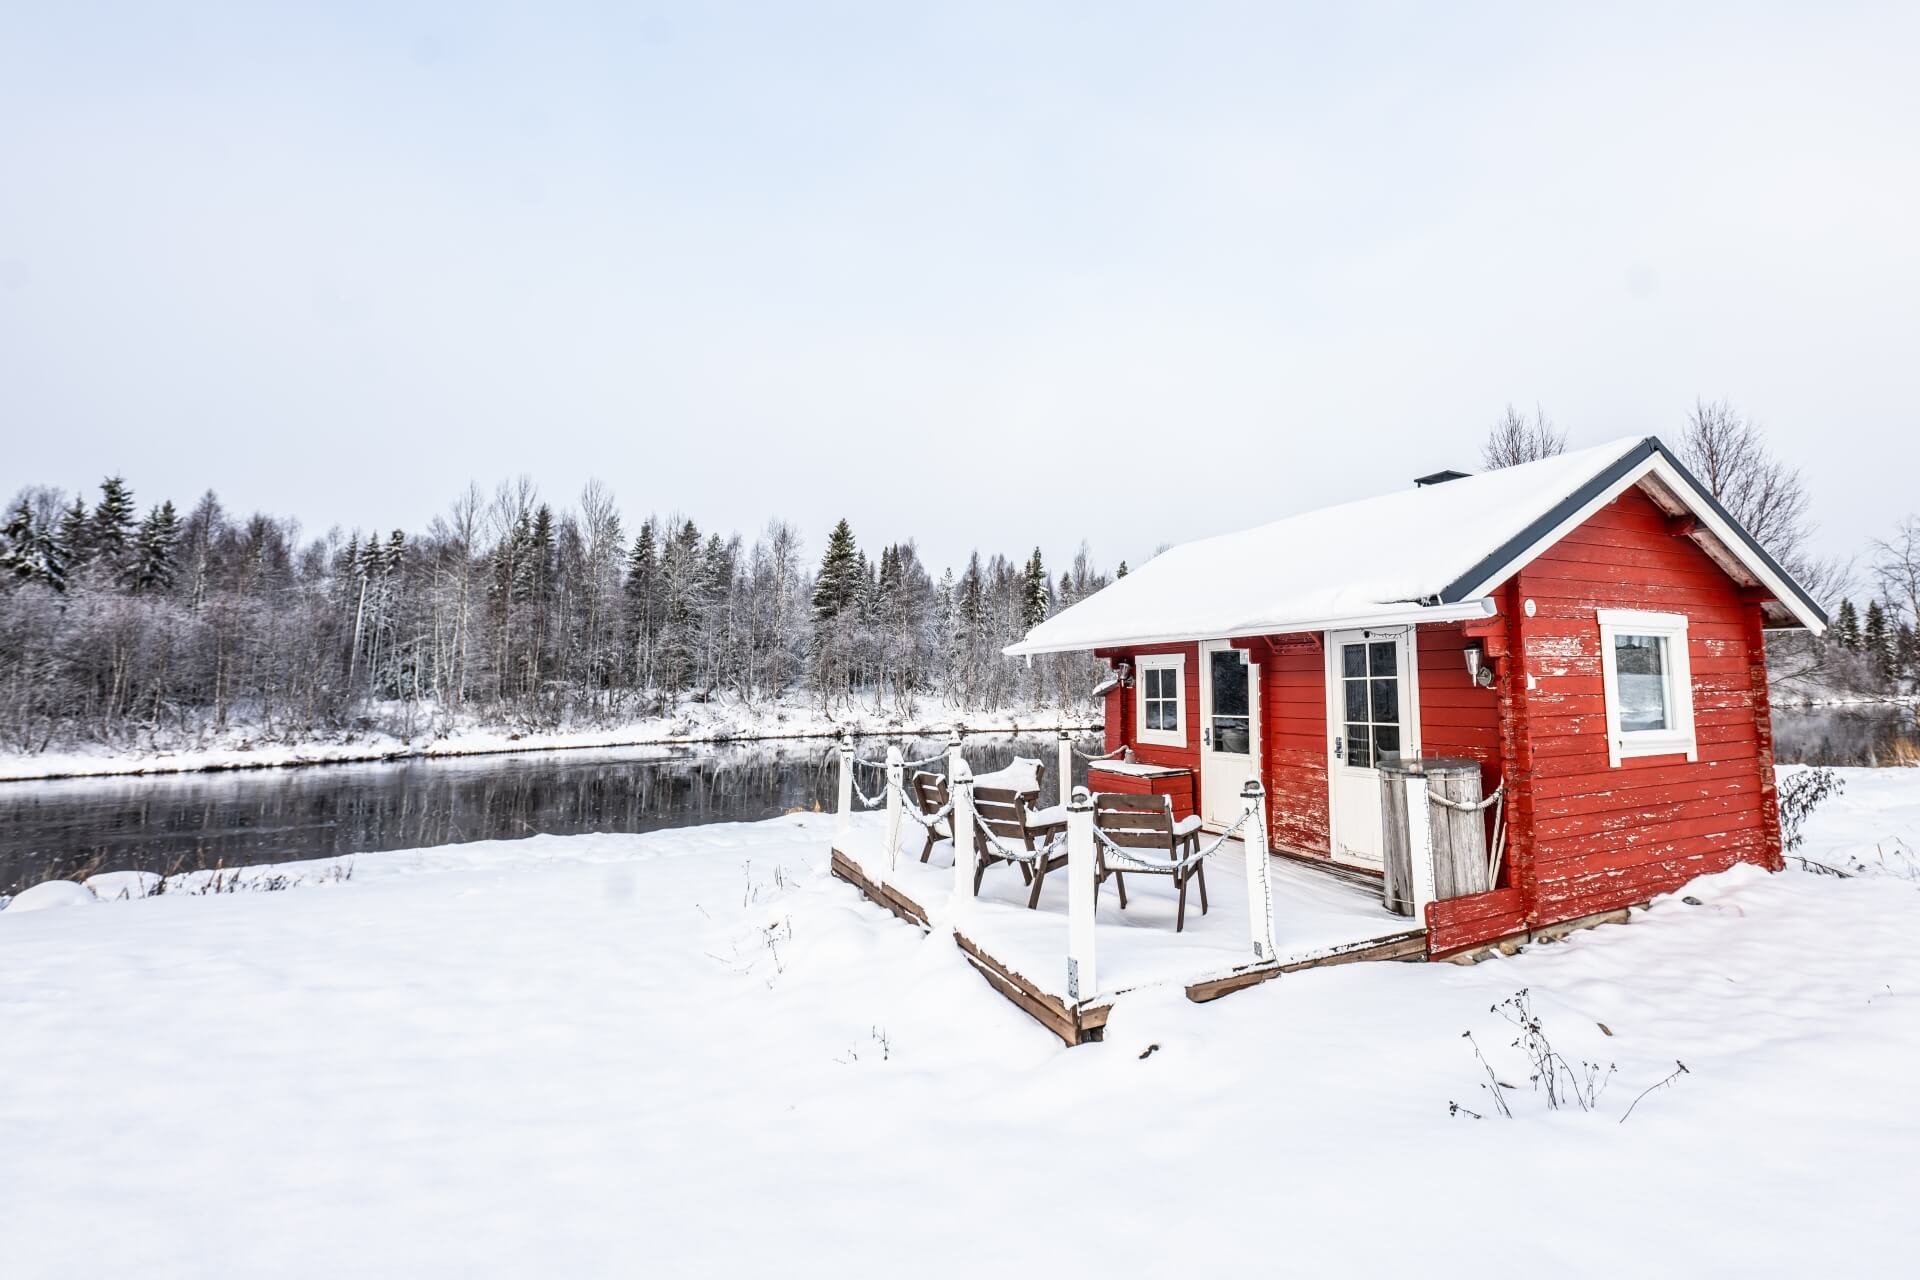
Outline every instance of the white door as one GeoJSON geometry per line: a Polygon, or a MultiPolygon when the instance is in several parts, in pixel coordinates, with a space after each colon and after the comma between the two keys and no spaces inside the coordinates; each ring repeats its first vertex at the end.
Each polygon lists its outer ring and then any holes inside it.
{"type": "Polygon", "coordinates": [[[1258,749],[1258,666],[1249,662],[1246,651],[1224,642],[1209,642],[1200,646],[1201,749],[1200,754],[1200,813],[1206,825],[1225,828],[1235,822],[1243,808],[1241,790],[1255,774],[1258,749]]]}
{"type": "Polygon", "coordinates": [[[1385,755],[1418,752],[1417,727],[1408,711],[1415,705],[1409,684],[1411,630],[1392,632],[1358,630],[1331,633],[1328,642],[1330,825],[1334,860],[1375,869],[1382,866],[1382,823],[1378,764],[1385,755]]]}

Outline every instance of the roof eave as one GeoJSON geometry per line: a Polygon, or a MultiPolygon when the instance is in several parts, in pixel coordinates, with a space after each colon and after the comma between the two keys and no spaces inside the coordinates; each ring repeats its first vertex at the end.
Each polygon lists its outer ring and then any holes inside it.
{"type": "Polygon", "coordinates": [[[1446,601],[1424,606],[1408,602],[1405,608],[1367,615],[1280,620],[1214,634],[1174,633],[1131,636],[1115,636],[1087,642],[1033,643],[1023,640],[1001,650],[1007,656],[1025,656],[1115,648],[1133,648],[1200,641],[1241,639],[1263,636],[1468,620],[1490,616],[1497,610],[1492,599],[1478,598],[1464,601],[1446,601]]]}
{"type": "Polygon", "coordinates": [[[1825,611],[1659,440],[1651,435],[1438,593],[1442,601],[1483,597],[1604,504],[1649,473],[1658,473],[1680,499],[1779,602],[1801,627],[1819,635],[1829,623],[1825,611]]]}

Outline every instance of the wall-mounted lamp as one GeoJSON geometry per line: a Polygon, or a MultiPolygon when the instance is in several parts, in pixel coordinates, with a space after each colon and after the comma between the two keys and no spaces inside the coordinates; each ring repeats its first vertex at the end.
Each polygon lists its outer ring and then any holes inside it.
{"type": "Polygon", "coordinates": [[[1131,688],[1133,683],[1130,673],[1130,664],[1125,661],[1114,664],[1108,675],[1096,684],[1092,691],[1092,696],[1099,697],[1116,688],[1131,688]]]}
{"type": "Polygon", "coordinates": [[[1494,672],[1486,660],[1483,646],[1478,643],[1471,643],[1464,648],[1464,659],[1470,679],[1475,686],[1482,688],[1491,688],[1494,682],[1494,672]]]}

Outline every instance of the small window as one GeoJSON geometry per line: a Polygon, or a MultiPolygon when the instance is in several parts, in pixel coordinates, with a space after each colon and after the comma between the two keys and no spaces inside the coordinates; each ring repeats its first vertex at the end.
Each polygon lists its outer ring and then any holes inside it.
{"type": "Polygon", "coordinates": [[[1184,719],[1184,655],[1178,654],[1141,655],[1138,660],[1137,695],[1137,740],[1144,744],[1186,746],[1184,719]]]}
{"type": "Polygon", "coordinates": [[[1684,754],[1688,760],[1698,759],[1694,730],[1686,616],[1621,610],[1599,610],[1598,615],[1610,762],[1616,766],[1625,757],[1684,754]]]}

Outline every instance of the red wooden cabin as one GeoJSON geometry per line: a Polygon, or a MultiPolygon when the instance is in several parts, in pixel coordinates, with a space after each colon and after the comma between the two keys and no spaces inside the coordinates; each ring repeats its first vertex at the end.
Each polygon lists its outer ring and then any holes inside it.
{"type": "Polygon", "coordinates": [[[1278,853],[1376,873],[1382,860],[1378,760],[1391,753],[1471,757],[1481,763],[1485,791],[1505,783],[1506,857],[1493,891],[1428,905],[1429,951],[1438,955],[1623,908],[1738,861],[1780,866],[1763,634],[1769,628],[1825,629],[1824,612],[1655,438],[1637,438],[1479,476],[1442,473],[1407,490],[1177,547],[1034,629],[1011,653],[1093,650],[1121,677],[1106,694],[1106,742],[1168,771],[1097,775],[1096,789],[1159,789],[1218,827],[1238,816],[1242,784],[1254,775],[1267,787],[1271,845],[1278,853]]]}

